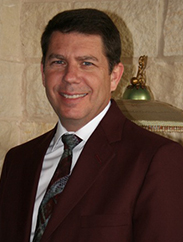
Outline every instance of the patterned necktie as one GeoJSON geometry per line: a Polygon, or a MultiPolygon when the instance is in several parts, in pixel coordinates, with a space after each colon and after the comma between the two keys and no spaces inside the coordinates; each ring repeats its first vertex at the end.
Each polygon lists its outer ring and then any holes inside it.
{"type": "Polygon", "coordinates": [[[39,208],[38,216],[35,234],[33,240],[33,242],[39,242],[42,236],[50,218],[55,205],[57,204],[58,197],[59,195],[63,190],[68,180],[72,161],[72,152],[73,148],[81,142],[80,138],[73,134],[65,134],[62,136],[62,140],[64,144],[64,151],[54,174],[49,184],[46,192],[39,208]]]}

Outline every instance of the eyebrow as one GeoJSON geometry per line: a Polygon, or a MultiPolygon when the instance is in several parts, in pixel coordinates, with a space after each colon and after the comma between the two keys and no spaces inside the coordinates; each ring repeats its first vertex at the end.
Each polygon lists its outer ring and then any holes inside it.
{"type": "Polygon", "coordinates": [[[91,55],[89,56],[81,56],[76,58],[76,59],[84,61],[90,60],[97,61],[98,63],[98,58],[95,57],[91,55]]]}
{"type": "MultiPolygon", "coordinates": [[[[99,61],[97,57],[90,55],[88,56],[80,56],[76,57],[77,60],[82,61],[92,60],[98,62],[99,61]]],[[[58,59],[66,59],[63,55],[57,54],[50,54],[48,58],[48,60],[55,58],[58,59]]]]}
{"type": "Polygon", "coordinates": [[[58,59],[64,59],[66,58],[62,55],[56,54],[51,54],[48,56],[48,60],[55,58],[58,59]]]}

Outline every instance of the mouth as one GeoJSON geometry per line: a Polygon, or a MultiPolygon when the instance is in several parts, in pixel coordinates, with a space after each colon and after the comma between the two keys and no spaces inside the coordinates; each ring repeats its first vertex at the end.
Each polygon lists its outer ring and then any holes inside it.
{"type": "Polygon", "coordinates": [[[81,98],[87,95],[87,93],[81,94],[74,94],[70,95],[72,94],[67,94],[61,93],[61,95],[65,98],[70,99],[74,99],[81,98]]]}

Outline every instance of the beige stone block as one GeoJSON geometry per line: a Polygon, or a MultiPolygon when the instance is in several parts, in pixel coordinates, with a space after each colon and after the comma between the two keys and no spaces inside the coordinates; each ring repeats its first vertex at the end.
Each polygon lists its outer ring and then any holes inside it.
{"type": "Polygon", "coordinates": [[[13,147],[26,142],[50,130],[55,126],[56,122],[54,123],[47,123],[25,122],[20,122],[20,123],[12,121],[4,121],[0,120],[0,127],[1,125],[0,134],[0,172],[1,174],[1,170],[5,156],[8,150],[13,147]]]}
{"type": "Polygon", "coordinates": [[[178,56],[183,55],[183,4],[182,0],[169,0],[168,3],[168,8],[165,22],[164,31],[164,54],[165,56],[169,56],[178,55],[178,56]]]}
{"type": "Polygon", "coordinates": [[[22,92],[22,79],[23,67],[25,67],[21,64],[5,61],[0,61],[0,68],[1,72],[0,79],[0,118],[11,118],[9,117],[17,118],[21,116],[22,112],[21,104],[22,92]]]}
{"type": "MultiPolygon", "coordinates": [[[[53,2],[55,3],[57,1],[53,0],[44,0],[44,4],[46,2],[50,2],[48,3],[53,2]]],[[[92,2],[92,0],[80,0],[77,2],[92,2]]],[[[77,1],[75,0],[65,0],[68,2],[66,3],[72,3],[77,1]]],[[[28,2],[31,3],[29,2],[34,2],[34,0],[24,0],[24,2],[28,2]]],[[[100,0],[103,2],[107,2],[110,0],[100,0]]],[[[35,2],[43,2],[43,0],[38,0],[35,2]]],[[[114,1],[115,3],[116,0],[112,0],[109,2],[113,2],[114,1]]]]}
{"type": "Polygon", "coordinates": [[[28,119],[31,120],[45,120],[53,122],[56,120],[56,116],[51,106],[48,101],[45,93],[45,89],[42,84],[42,79],[40,69],[40,65],[38,64],[31,64],[33,65],[28,65],[25,70],[25,84],[24,82],[25,90],[25,113],[28,119]]]}
{"type": "Polygon", "coordinates": [[[1,59],[10,60],[15,60],[19,61],[22,59],[21,50],[20,31],[19,32],[20,20],[20,12],[21,2],[17,0],[5,0],[1,2],[0,15],[0,53],[1,59]]]}
{"type": "Polygon", "coordinates": [[[102,10],[108,13],[114,21],[119,29],[122,37],[122,45],[123,45],[122,49],[123,51],[122,56],[125,57],[133,57],[133,56],[137,57],[141,55],[156,56],[157,54],[157,45],[156,47],[157,39],[157,30],[158,4],[158,0],[153,1],[149,0],[135,1],[124,0],[122,1],[112,1],[105,2],[107,1],[83,2],[77,2],[74,4],[74,8],[84,8],[88,7],[95,8],[102,10]]]}
{"type": "Polygon", "coordinates": [[[4,121],[0,120],[0,155],[0,172],[2,167],[5,155],[9,149],[17,145],[18,145],[19,141],[19,131],[18,124],[14,122],[6,121],[4,121]]]}
{"type": "Polygon", "coordinates": [[[30,3],[25,3],[22,5],[21,18],[21,40],[22,42],[24,55],[27,57],[40,57],[41,55],[40,39],[43,31],[49,20],[56,14],[61,11],[71,8],[71,4],[66,2],[60,3],[62,2],[56,2],[52,3],[44,2],[39,3],[33,2],[32,3],[28,2],[30,3]]]}
{"type": "Polygon", "coordinates": [[[181,109],[183,109],[183,86],[182,77],[183,63],[179,63],[169,64],[162,62],[150,62],[146,71],[147,78],[147,82],[151,89],[156,100],[157,100],[168,103],[172,105],[181,109]]]}
{"type": "Polygon", "coordinates": [[[33,122],[22,122],[20,128],[20,139],[21,143],[22,143],[26,142],[43,134],[52,129],[56,124],[56,122],[50,123],[43,122],[39,123],[33,122]]]}

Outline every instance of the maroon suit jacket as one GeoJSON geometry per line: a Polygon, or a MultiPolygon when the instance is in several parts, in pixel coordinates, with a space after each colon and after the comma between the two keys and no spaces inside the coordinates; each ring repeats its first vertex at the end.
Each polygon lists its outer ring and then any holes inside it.
{"type": "MultiPolygon", "coordinates": [[[[147,131],[139,127],[124,117],[114,101],[111,107],[86,144],[75,167],[55,210],[42,238],[41,242],[168,242],[183,242],[183,148],[178,144],[147,131]]],[[[10,150],[6,156],[0,184],[0,242],[28,242],[30,237],[31,221],[35,196],[43,159],[49,144],[55,133],[55,129],[31,141],[10,150]]]]}

